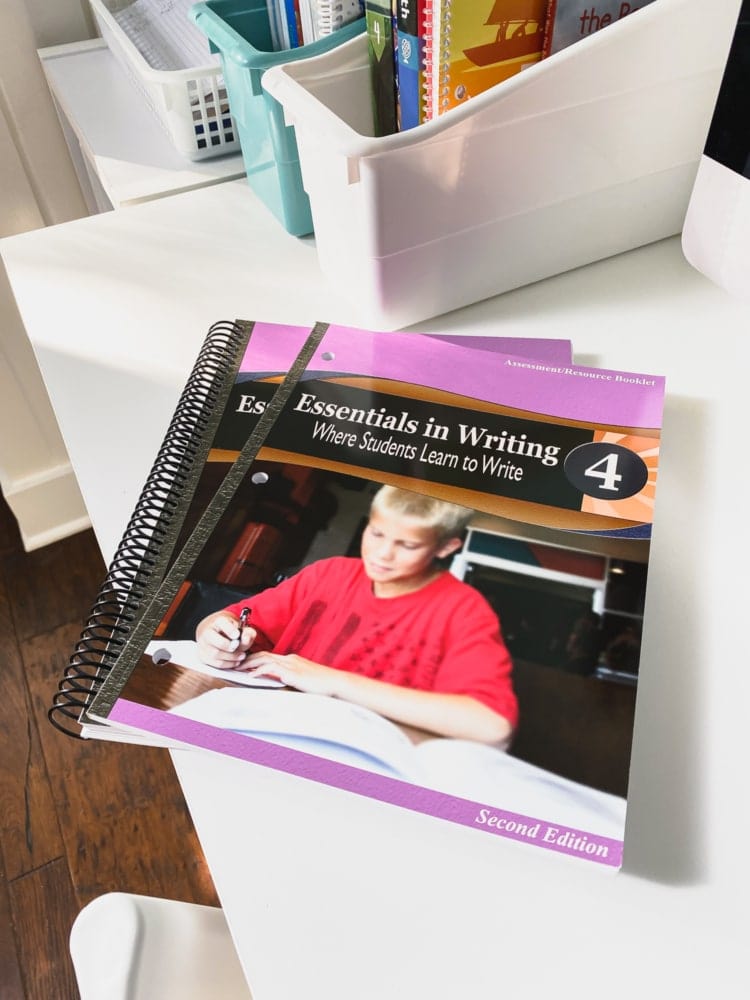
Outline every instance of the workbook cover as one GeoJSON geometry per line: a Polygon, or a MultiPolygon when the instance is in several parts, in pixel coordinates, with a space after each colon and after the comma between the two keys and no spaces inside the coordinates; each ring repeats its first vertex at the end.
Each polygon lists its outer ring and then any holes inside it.
{"type": "MultiPolygon", "coordinates": [[[[237,401],[247,396],[252,382],[254,404],[243,409],[242,440],[234,443],[245,460],[254,455],[314,345],[315,336],[308,327],[238,321],[214,323],[208,331],[140,495],[58,687],[47,715],[55,727],[70,735],[106,739],[120,739],[116,729],[92,723],[85,713],[177,554],[201,521],[212,498],[222,490],[227,467],[205,459],[214,449],[214,441],[223,439],[226,421],[232,422],[237,401]]],[[[490,354],[509,351],[549,362],[570,362],[571,342],[561,338],[519,338],[480,334],[464,336],[444,332],[422,334],[427,344],[457,342],[485,353],[482,362],[493,363],[490,354]]],[[[350,329],[349,334],[359,337],[360,331],[350,329]]]]}
{"type": "Polygon", "coordinates": [[[227,754],[506,838],[615,870],[620,866],[634,706],[640,670],[640,648],[664,386],[659,376],[583,368],[569,363],[496,355],[411,335],[373,334],[329,326],[256,455],[243,459],[244,422],[263,402],[251,380],[208,460],[225,465],[224,488],[188,540],[89,713],[130,738],[227,754]]]}
{"type": "Polygon", "coordinates": [[[422,123],[425,119],[425,84],[424,63],[425,37],[425,19],[424,14],[425,0],[399,0],[396,5],[395,28],[396,32],[395,49],[397,76],[398,131],[405,131],[422,123]]]}
{"type": "Polygon", "coordinates": [[[426,42],[425,66],[426,118],[434,118],[521,71],[541,59],[546,19],[547,0],[485,0],[463,3],[452,0],[426,0],[424,13],[426,42]]]}
{"type": "Polygon", "coordinates": [[[548,56],[609,26],[653,2],[653,0],[597,0],[596,4],[588,0],[548,0],[547,16],[544,38],[543,57],[548,56]]]}
{"type": "Polygon", "coordinates": [[[389,135],[398,131],[397,107],[397,72],[394,48],[394,19],[390,0],[364,0],[371,86],[374,135],[379,136],[389,135]]]}

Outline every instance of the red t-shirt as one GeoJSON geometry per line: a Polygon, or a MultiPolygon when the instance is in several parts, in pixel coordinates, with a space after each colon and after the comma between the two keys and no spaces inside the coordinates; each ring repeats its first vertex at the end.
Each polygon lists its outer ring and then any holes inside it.
{"type": "Polygon", "coordinates": [[[258,633],[254,649],[269,649],[281,654],[294,653],[321,664],[414,689],[472,696],[516,725],[518,712],[511,681],[512,662],[502,639],[498,618],[480,592],[445,572],[420,589],[392,598],[376,598],[360,558],[335,557],[315,562],[280,584],[230,606],[226,610],[238,616],[245,605],[252,608],[250,623],[258,633]]]}

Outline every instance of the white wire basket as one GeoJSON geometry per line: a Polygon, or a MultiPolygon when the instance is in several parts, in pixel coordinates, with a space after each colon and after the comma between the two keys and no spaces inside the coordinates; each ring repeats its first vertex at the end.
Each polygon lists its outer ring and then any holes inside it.
{"type": "MultiPolygon", "coordinates": [[[[89,0],[102,36],[112,53],[141,93],[179,153],[192,160],[200,160],[240,151],[239,137],[230,112],[228,97],[222,76],[219,55],[207,55],[207,63],[182,69],[159,69],[161,53],[149,51],[147,56],[124,31],[116,17],[133,8],[138,0],[89,0]]],[[[164,5],[169,5],[172,0],[159,0],[164,5]]]]}

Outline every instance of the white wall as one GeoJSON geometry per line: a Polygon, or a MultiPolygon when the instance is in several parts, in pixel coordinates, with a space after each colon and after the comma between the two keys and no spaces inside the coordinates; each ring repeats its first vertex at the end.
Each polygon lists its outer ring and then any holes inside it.
{"type": "MultiPolygon", "coordinates": [[[[96,31],[88,0],[24,0],[23,5],[27,12],[34,35],[37,48],[77,41],[96,36],[96,31]]],[[[0,0],[0,4],[4,4],[7,0],[0,0]]]]}
{"type": "MultiPolygon", "coordinates": [[[[0,235],[7,236],[80,217],[88,214],[36,52],[36,48],[93,37],[96,33],[86,0],[0,0],[0,235]]],[[[89,522],[68,457],[3,269],[0,273],[0,486],[19,523],[25,547],[29,550],[84,528],[89,522]]]]}

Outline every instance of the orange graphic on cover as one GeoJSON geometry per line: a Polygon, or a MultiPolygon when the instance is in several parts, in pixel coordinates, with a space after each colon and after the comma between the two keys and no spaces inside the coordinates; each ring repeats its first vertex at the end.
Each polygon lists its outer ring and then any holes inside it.
{"type": "Polygon", "coordinates": [[[438,43],[434,49],[440,60],[439,70],[433,78],[433,108],[441,114],[512,76],[541,58],[547,5],[546,0],[496,0],[489,4],[480,4],[470,0],[444,0],[435,4],[441,15],[437,27],[438,43]]]}
{"type": "Polygon", "coordinates": [[[597,431],[594,436],[594,441],[616,444],[629,449],[640,456],[648,469],[648,478],[642,489],[636,494],[622,500],[608,501],[584,495],[581,508],[582,512],[645,523],[653,523],[654,500],[659,458],[659,439],[643,437],[607,431],[597,431]]]}

